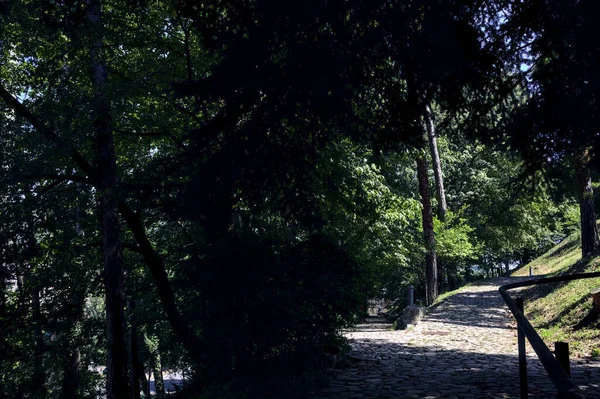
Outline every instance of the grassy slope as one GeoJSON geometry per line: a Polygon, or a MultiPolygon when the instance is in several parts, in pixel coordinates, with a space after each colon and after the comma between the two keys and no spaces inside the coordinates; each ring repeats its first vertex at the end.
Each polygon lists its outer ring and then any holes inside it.
{"type": "MultiPolygon", "coordinates": [[[[592,306],[590,291],[594,288],[600,287],[600,279],[587,279],[564,283],[551,284],[532,287],[523,292],[525,303],[525,309],[527,316],[551,349],[556,341],[569,341],[571,353],[575,356],[591,356],[596,358],[600,357],[600,318],[589,317],[592,306]]],[[[600,271],[600,253],[581,260],[580,234],[574,234],[535,260],[514,272],[512,276],[527,276],[531,265],[534,275],[553,275],[579,273],[600,271]]]]}

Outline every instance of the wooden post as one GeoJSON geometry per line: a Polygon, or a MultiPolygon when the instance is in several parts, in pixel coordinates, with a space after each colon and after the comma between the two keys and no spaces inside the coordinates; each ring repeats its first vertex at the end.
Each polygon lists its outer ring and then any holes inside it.
{"type": "MultiPolygon", "coordinates": [[[[527,367],[526,362],[526,355],[525,336],[523,332],[517,322],[518,338],[519,367],[520,393],[521,399],[527,399],[528,397],[527,367]]],[[[524,312],[524,302],[522,297],[516,297],[516,304],[518,308],[521,312],[524,312]]]]}
{"type": "Polygon", "coordinates": [[[593,300],[593,311],[597,313],[600,313],[600,288],[596,288],[591,291],[591,293],[593,300]]]}
{"type": "Polygon", "coordinates": [[[557,360],[558,360],[562,367],[569,376],[571,375],[570,370],[569,350],[569,346],[567,342],[555,342],[555,356],[557,360]]]}

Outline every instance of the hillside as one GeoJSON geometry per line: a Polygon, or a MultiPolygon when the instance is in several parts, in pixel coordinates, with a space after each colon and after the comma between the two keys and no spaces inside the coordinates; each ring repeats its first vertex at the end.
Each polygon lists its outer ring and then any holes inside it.
{"type": "MultiPolygon", "coordinates": [[[[545,340],[547,345],[552,348],[555,341],[569,341],[572,356],[587,357],[600,358],[600,318],[591,314],[592,304],[590,293],[592,289],[600,287],[600,279],[588,279],[565,283],[561,283],[532,287],[523,292],[527,317],[545,340]]],[[[578,233],[567,238],[544,254],[513,273],[512,276],[528,276],[530,266],[535,276],[545,275],[549,276],[564,274],[595,272],[600,270],[600,254],[593,255],[585,259],[581,259],[581,249],[578,233]]]]}

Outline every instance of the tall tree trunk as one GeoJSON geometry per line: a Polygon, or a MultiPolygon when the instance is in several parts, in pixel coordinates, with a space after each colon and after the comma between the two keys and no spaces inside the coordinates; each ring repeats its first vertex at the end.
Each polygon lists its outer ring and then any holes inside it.
{"type": "MultiPolygon", "coordinates": [[[[7,313],[6,305],[7,277],[7,273],[3,265],[0,265],[0,320],[5,320],[7,313]]],[[[8,357],[6,351],[5,328],[5,323],[0,323],[0,359],[5,359],[8,357]]]]}
{"type": "Polygon", "coordinates": [[[164,398],[165,396],[164,381],[162,371],[162,365],[160,353],[158,349],[157,349],[151,353],[152,359],[152,370],[154,378],[155,384],[155,390],[157,398],[164,398]]]}
{"type": "MultiPolygon", "coordinates": [[[[432,111],[430,105],[426,103],[424,117],[430,152],[433,166],[435,187],[438,215],[440,221],[445,222],[446,220],[447,207],[440,158],[438,148],[435,128],[432,111]]],[[[444,272],[445,266],[441,260],[437,258],[438,288],[441,290],[444,280],[444,272]]]]}
{"type": "Polygon", "coordinates": [[[427,306],[431,305],[438,296],[438,286],[437,265],[433,219],[433,215],[430,196],[427,168],[427,160],[422,152],[417,158],[417,172],[419,184],[419,190],[423,207],[422,212],[422,221],[426,251],[426,302],[427,306]]]}
{"type": "Polygon", "coordinates": [[[195,333],[189,324],[182,317],[177,308],[174,295],[161,257],[153,247],[147,235],[140,216],[131,210],[124,202],[120,202],[119,207],[122,216],[128,225],[138,245],[145,262],[153,277],[167,317],[175,333],[194,360],[199,360],[204,357],[206,344],[205,346],[203,342],[195,333]]]}
{"type": "Polygon", "coordinates": [[[600,244],[597,227],[591,178],[591,174],[588,165],[590,156],[587,148],[582,146],[578,146],[575,151],[575,168],[577,179],[580,206],[581,238],[582,250],[582,256],[585,257],[595,250],[599,248],[600,244]]]}
{"type": "MultiPolygon", "coordinates": [[[[64,370],[62,386],[62,397],[65,399],[76,399],[80,397],[81,373],[81,351],[78,343],[71,345],[68,341],[66,346],[69,346],[69,358],[64,370]]],[[[85,296],[80,294],[75,305],[77,307],[72,329],[74,328],[80,323],[83,316],[85,296]]]]}
{"type": "MultiPolygon", "coordinates": [[[[68,360],[65,364],[63,375],[62,388],[62,399],[76,399],[80,397],[81,374],[81,352],[79,344],[77,341],[73,343],[69,341],[70,334],[65,334],[65,345],[69,350],[68,360]]],[[[83,205],[86,194],[86,189],[83,183],[77,182],[78,199],[78,204],[75,211],[75,231],[78,236],[85,236],[84,226],[85,213],[83,205]]],[[[83,317],[86,295],[85,291],[75,291],[75,309],[73,321],[71,327],[71,332],[77,328],[83,317]]]]}
{"type": "Polygon", "coordinates": [[[446,268],[448,283],[448,290],[451,291],[455,290],[457,287],[457,268],[456,264],[448,264],[446,268]]]}
{"type": "Polygon", "coordinates": [[[81,377],[80,374],[81,352],[78,346],[73,348],[69,357],[69,362],[65,368],[62,385],[62,397],[65,399],[76,399],[80,397],[79,393],[81,377]]]}
{"type": "Polygon", "coordinates": [[[426,105],[425,119],[429,145],[432,159],[434,173],[438,211],[438,216],[440,220],[444,222],[446,219],[447,207],[440,158],[438,149],[435,129],[432,112],[430,105],[426,105]]]}
{"type": "Polygon", "coordinates": [[[39,289],[36,287],[33,291],[33,298],[32,302],[33,312],[33,330],[35,343],[34,350],[34,371],[32,383],[34,388],[35,396],[37,398],[43,399],[47,396],[46,383],[46,376],[43,362],[44,346],[42,328],[42,319],[40,309],[40,296],[39,289]]]}
{"type": "Polygon", "coordinates": [[[150,399],[151,398],[148,378],[146,377],[145,370],[143,363],[138,359],[138,365],[137,365],[139,372],[139,382],[141,385],[146,399],[150,399]]]}
{"type": "Polygon", "coordinates": [[[86,0],[87,8],[86,14],[92,39],[92,46],[90,50],[92,75],[93,102],[93,126],[95,141],[96,184],[98,193],[103,244],[105,295],[107,338],[107,399],[121,399],[127,397],[127,354],[125,342],[125,325],[123,303],[123,281],[121,258],[121,244],[117,196],[116,192],[117,174],[109,100],[107,96],[108,77],[105,59],[102,53],[103,37],[101,19],[101,0],[86,0]]]}
{"type": "Polygon", "coordinates": [[[138,355],[137,330],[137,326],[135,316],[135,307],[136,303],[134,298],[132,296],[129,301],[130,332],[129,336],[130,342],[129,348],[130,354],[130,399],[140,399],[140,383],[141,375],[144,371],[140,369],[140,363],[138,355]]]}

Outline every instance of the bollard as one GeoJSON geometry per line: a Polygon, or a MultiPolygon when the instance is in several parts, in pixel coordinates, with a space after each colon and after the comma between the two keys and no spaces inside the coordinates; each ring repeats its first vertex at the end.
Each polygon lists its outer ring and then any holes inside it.
{"type": "Polygon", "coordinates": [[[569,350],[569,346],[567,342],[555,342],[555,356],[557,360],[558,360],[562,367],[569,376],[571,375],[570,370],[569,350]]]}
{"type": "Polygon", "coordinates": [[[597,313],[600,313],[600,288],[595,288],[590,292],[592,296],[593,300],[593,311],[597,313]]]}
{"type": "Polygon", "coordinates": [[[529,276],[532,276],[533,274],[532,270],[532,266],[529,266],[529,276]]]}
{"type": "Polygon", "coordinates": [[[413,306],[414,304],[414,287],[413,285],[409,285],[408,287],[407,296],[407,305],[409,306],[413,306]]]}

